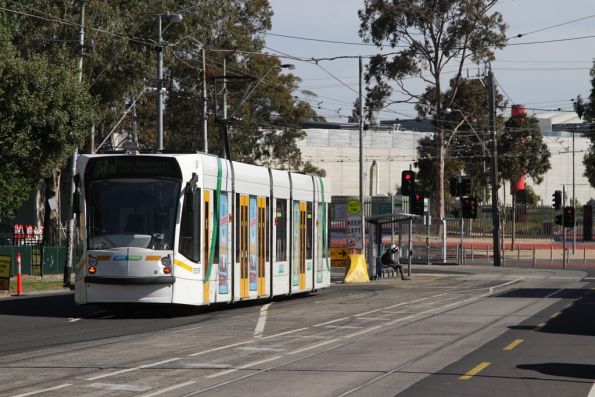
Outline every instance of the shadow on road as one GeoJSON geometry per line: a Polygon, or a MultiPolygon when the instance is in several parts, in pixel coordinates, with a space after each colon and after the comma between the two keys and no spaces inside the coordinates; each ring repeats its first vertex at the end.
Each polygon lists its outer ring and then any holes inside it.
{"type": "Polygon", "coordinates": [[[517,368],[539,372],[543,374],[560,377],[575,378],[588,379],[595,380],[595,365],[568,363],[542,363],[538,364],[522,364],[517,366],[517,368]]]}

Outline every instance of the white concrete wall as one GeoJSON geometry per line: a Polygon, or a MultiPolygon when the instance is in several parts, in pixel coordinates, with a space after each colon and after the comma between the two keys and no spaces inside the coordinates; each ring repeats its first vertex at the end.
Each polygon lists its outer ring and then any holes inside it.
{"type": "MultiPolygon", "coordinates": [[[[299,144],[304,160],[308,160],[318,167],[325,169],[333,187],[333,195],[359,195],[359,132],[355,130],[339,130],[311,129],[306,131],[309,136],[299,144]]],[[[368,177],[373,159],[378,162],[380,179],[379,194],[395,192],[395,186],[400,184],[401,172],[413,165],[417,155],[417,141],[428,134],[410,131],[389,131],[385,130],[375,131],[367,130],[364,137],[364,164],[365,180],[364,184],[365,194],[369,195],[370,183],[368,177]]],[[[541,198],[544,205],[551,205],[552,195],[555,190],[561,190],[564,183],[569,199],[572,195],[572,138],[552,135],[570,135],[562,133],[546,133],[544,139],[550,150],[552,167],[544,177],[544,181],[538,186],[528,177],[527,181],[541,198]]],[[[576,197],[582,205],[595,196],[595,189],[589,186],[587,178],[583,175],[585,170],[582,160],[589,148],[590,142],[588,138],[575,136],[575,159],[576,197]]],[[[511,203],[508,183],[506,189],[506,202],[511,203]]],[[[504,199],[504,189],[500,189],[500,200],[504,199]]]]}

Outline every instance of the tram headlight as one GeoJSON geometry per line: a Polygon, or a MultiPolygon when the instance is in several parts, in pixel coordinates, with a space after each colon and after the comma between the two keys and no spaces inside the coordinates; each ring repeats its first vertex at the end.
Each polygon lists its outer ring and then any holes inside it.
{"type": "Polygon", "coordinates": [[[88,273],[91,274],[95,274],[97,269],[96,270],[97,259],[96,257],[90,256],[89,255],[88,262],[88,273]]]}
{"type": "Polygon", "coordinates": [[[163,273],[166,274],[171,274],[171,260],[169,256],[167,256],[161,258],[161,263],[163,267],[163,273]]]}

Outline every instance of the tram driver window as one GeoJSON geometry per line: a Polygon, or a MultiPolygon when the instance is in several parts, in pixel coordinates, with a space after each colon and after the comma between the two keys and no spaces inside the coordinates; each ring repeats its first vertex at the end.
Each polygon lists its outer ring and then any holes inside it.
{"type": "Polygon", "coordinates": [[[199,244],[198,221],[200,218],[200,205],[193,206],[193,204],[200,202],[200,188],[193,193],[191,191],[187,191],[184,196],[184,200],[181,217],[179,241],[179,252],[186,257],[194,262],[198,262],[199,258],[199,244]]]}

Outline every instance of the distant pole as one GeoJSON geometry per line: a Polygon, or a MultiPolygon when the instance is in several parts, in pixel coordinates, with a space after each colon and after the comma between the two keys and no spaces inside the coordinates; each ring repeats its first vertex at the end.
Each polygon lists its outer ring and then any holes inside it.
{"type": "Polygon", "coordinates": [[[363,60],[361,56],[359,56],[359,111],[358,109],[359,117],[359,200],[362,206],[361,215],[362,239],[362,250],[361,254],[365,256],[365,217],[364,194],[364,165],[363,142],[364,120],[363,88],[363,60]]]}
{"type": "Polygon", "coordinates": [[[203,68],[202,72],[203,94],[203,143],[204,141],[203,147],[204,153],[208,153],[208,133],[207,135],[208,124],[207,111],[208,113],[207,100],[207,91],[206,68],[206,51],[204,46],[201,51],[202,53],[202,64],[203,68]]]}
{"type": "Polygon", "coordinates": [[[163,109],[164,105],[163,86],[163,51],[162,28],[162,16],[158,14],[157,34],[158,32],[157,53],[157,89],[158,93],[157,98],[157,151],[163,151],[163,109]]]}
{"type": "Polygon", "coordinates": [[[496,126],[496,114],[494,88],[494,82],[493,73],[490,66],[488,73],[488,93],[489,107],[490,127],[492,130],[492,155],[491,161],[492,165],[491,174],[492,200],[493,246],[493,256],[494,266],[501,266],[500,245],[500,223],[498,207],[498,182],[497,153],[496,126]]]}
{"type": "Polygon", "coordinates": [[[573,240],[573,256],[576,252],[576,207],[575,184],[575,134],[573,130],[572,135],[572,192],[572,206],[574,210],[573,213],[573,226],[572,230],[573,240]]]}
{"type": "MultiPolygon", "coordinates": [[[[68,200],[70,210],[67,231],[67,249],[63,274],[63,285],[70,286],[70,282],[73,265],[73,257],[74,253],[73,246],[75,222],[73,210],[73,195],[75,191],[74,178],[76,171],[76,164],[78,149],[75,149],[70,159],[71,173],[70,190],[68,200]]],[[[79,82],[82,82],[83,74],[84,45],[85,29],[85,12],[86,0],[81,0],[79,3],[81,8],[80,15],[78,42],[78,53],[79,57],[78,64],[78,72],[79,82]]],[[[91,141],[91,149],[93,145],[91,141]]]]}
{"type": "Polygon", "coordinates": [[[566,269],[567,256],[566,249],[566,241],[565,212],[564,208],[566,204],[566,194],[565,185],[562,185],[562,224],[561,228],[562,232],[563,250],[563,269],[566,269]]]}

